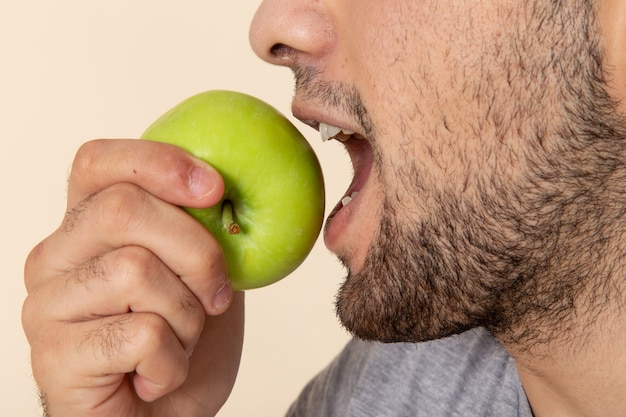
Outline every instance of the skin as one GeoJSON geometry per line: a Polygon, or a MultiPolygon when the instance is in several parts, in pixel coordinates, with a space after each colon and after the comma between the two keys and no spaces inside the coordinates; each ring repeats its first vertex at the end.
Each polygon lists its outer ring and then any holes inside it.
{"type": "MultiPolygon", "coordinates": [[[[515,357],[535,415],[623,415],[623,363],[617,353],[622,343],[623,246],[622,242],[625,169],[624,149],[625,125],[621,103],[623,87],[621,40],[622,23],[609,9],[618,3],[585,4],[573,1],[555,6],[549,2],[455,2],[367,1],[305,2],[267,1],[261,8],[251,29],[252,47],[267,61],[293,68],[297,80],[292,111],[304,121],[317,120],[353,130],[366,137],[372,152],[371,175],[358,188],[358,197],[327,226],[327,244],[344,262],[349,273],[338,295],[337,308],[342,323],[358,337],[386,342],[427,340],[455,334],[479,325],[489,328],[515,357]]],[[[368,151],[354,142],[346,146],[357,163],[368,151]]]]}
{"type": "Polygon", "coordinates": [[[25,273],[28,296],[23,307],[23,324],[31,346],[33,373],[41,390],[45,412],[52,416],[159,416],[215,414],[228,395],[234,382],[241,352],[243,329],[243,295],[233,293],[227,280],[223,254],[214,238],[199,224],[177,206],[206,207],[219,201],[224,189],[222,179],[213,168],[170,145],[134,140],[100,140],[87,143],[78,152],[73,164],[68,186],[68,211],[60,227],[33,250],[27,259],[25,273]]]}
{"type": "MultiPolygon", "coordinates": [[[[625,146],[626,52],[622,47],[626,31],[625,1],[567,2],[557,7],[543,1],[459,1],[361,0],[265,0],[256,15],[250,31],[251,46],[262,59],[292,68],[297,78],[292,112],[306,122],[324,122],[353,130],[366,139],[345,143],[355,165],[357,198],[331,218],[326,230],[326,244],[345,263],[348,274],[338,296],[337,307],[342,323],[359,337],[384,341],[418,341],[447,336],[481,324],[493,332],[514,357],[535,416],[624,416],[626,360],[624,356],[623,287],[625,146]]],[[[68,214],[60,228],[35,249],[27,261],[26,278],[29,295],[24,308],[24,326],[33,350],[33,373],[48,400],[51,415],[148,415],[148,410],[164,416],[175,409],[182,415],[214,414],[226,397],[235,377],[241,345],[242,299],[224,287],[223,257],[211,236],[185,222],[175,205],[209,206],[219,200],[222,185],[216,173],[206,166],[193,195],[187,178],[191,167],[201,163],[173,149],[136,141],[96,141],[79,151],[69,183],[68,214]],[[186,355],[194,348],[215,351],[221,360],[217,370],[209,355],[186,355]],[[183,227],[156,234],[164,215],[183,227]],[[147,284],[150,275],[162,277],[165,290],[147,284]],[[114,307],[103,302],[103,290],[120,301],[114,307]],[[152,302],[143,304],[128,294],[145,293],[152,302]],[[153,363],[165,361],[164,373],[153,374],[153,363]],[[125,375],[136,369],[133,388],[125,375]],[[165,176],[165,165],[177,168],[165,176]],[[188,400],[188,392],[203,403],[188,400]]]]}

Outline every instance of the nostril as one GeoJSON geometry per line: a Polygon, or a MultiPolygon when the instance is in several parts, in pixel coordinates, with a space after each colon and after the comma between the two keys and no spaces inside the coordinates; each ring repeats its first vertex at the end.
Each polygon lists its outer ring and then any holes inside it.
{"type": "Polygon", "coordinates": [[[286,45],[281,43],[277,43],[272,46],[269,51],[271,56],[276,59],[283,60],[288,60],[293,54],[293,49],[286,45]]]}
{"type": "Polygon", "coordinates": [[[331,46],[334,41],[334,32],[328,10],[326,10],[326,3],[333,3],[317,0],[263,0],[252,21],[249,32],[249,39],[253,50],[261,58],[273,64],[283,66],[291,66],[303,56],[309,57],[310,60],[320,59],[322,55],[332,50],[331,46]]]}

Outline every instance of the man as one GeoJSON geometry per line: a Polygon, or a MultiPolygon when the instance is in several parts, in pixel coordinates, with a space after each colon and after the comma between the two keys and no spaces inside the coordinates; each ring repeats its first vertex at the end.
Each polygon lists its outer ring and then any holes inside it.
{"type": "MultiPolygon", "coordinates": [[[[293,115],[315,127],[334,126],[355,134],[340,134],[353,161],[355,177],[346,193],[353,200],[330,215],[325,232],[326,245],[343,261],[349,273],[337,299],[337,314],[357,339],[307,387],[291,411],[294,415],[541,416],[620,416],[626,414],[626,395],[623,309],[625,140],[626,55],[622,46],[626,30],[626,2],[622,1],[484,1],[266,0],[261,6],[251,27],[251,45],[262,59],[292,68],[296,77],[293,115]]],[[[241,345],[243,295],[232,292],[225,273],[223,256],[213,238],[175,206],[208,206],[219,201],[223,187],[219,175],[209,166],[172,147],[143,141],[94,141],[80,149],[70,175],[67,214],[59,229],[34,249],[25,266],[29,295],[24,308],[24,326],[32,347],[33,370],[51,416],[201,416],[216,414],[234,382],[241,345]]]]}

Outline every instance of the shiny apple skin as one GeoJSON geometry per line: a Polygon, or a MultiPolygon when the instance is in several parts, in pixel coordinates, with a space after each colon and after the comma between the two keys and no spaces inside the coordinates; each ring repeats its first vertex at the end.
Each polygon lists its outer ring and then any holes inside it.
{"type": "Polygon", "coordinates": [[[176,145],[209,163],[220,172],[224,180],[225,190],[223,201],[218,205],[204,209],[184,208],[206,227],[219,242],[225,254],[230,280],[235,290],[253,289],[271,284],[287,276],[299,266],[310,252],[320,233],[324,216],[324,181],[319,162],[311,146],[293,124],[272,106],[252,96],[234,91],[212,90],[190,97],[157,119],[143,134],[142,138],[176,145]],[[232,202],[235,220],[241,228],[240,234],[230,234],[223,220],[223,202],[227,200],[232,202]]]}

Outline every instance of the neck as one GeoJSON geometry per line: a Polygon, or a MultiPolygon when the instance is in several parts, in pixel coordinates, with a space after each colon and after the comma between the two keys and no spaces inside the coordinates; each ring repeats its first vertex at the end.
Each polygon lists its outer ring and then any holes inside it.
{"type": "Polygon", "coordinates": [[[626,344],[626,312],[617,298],[622,291],[617,291],[616,297],[607,301],[601,313],[589,311],[580,306],[574,316],[577,322],[568,326],[568,331],[559,338],[520,349],[519,346],[506,346],[516,360],[519,373],[535,417],[587,417],[598,416],[609,417],[626,415],[626,355],[623,348],[626,344]]]}
{"type": "MultiPolygon", "coordinates": [[[[491,330],[515,359],[524,388],[536,417],[559,417],[626,416],[626,306],[626,218],[623,188],[626,176],[620,174],[617,180],[604,182],[604,195],[592,200],[604,202],[602,208],[587,207],[587,213],[596,213],[572,226],[572,233],[564,233],[555,246],[556,250],[548,257],[546,266],[535,279],[526,282],[527,287],[520,287],[499,310],[505,312],[503,325],[491,330]],[[521,312],[508,318],[506,312],[521,312]]],[[[575,218],[576,212],[563,214],[562,219],[575,218]]]]}

